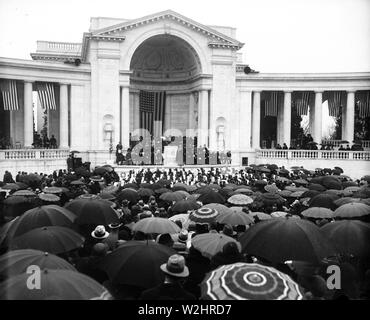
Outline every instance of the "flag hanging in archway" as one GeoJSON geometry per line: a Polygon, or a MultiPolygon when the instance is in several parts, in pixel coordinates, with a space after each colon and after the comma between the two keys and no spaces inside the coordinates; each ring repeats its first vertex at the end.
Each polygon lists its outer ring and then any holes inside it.
{"type": "Polygon", "coordinates": [[[2,80],[0,83],[0,88],[2,96],[4,110],[10,111],[19,110],[18,96],[17,91],[17,82],[14,80],[2,80]]]}
{"type": "Polygon", "coordinates": [[[52,110],[56,110],[56,102],[54,84],[52,83],[38,82],[36,85],[36,89],[38,93],[39,100],[43,109],[52,110]]]}
{"type": "Polygon", "coordinates": [[[166,92],[164,91],[154,92],[141,90],[139,94],[140,125],[140,128],[148,131],[152,135],[158,137],[162,136],[165,108],[166,92]]]}

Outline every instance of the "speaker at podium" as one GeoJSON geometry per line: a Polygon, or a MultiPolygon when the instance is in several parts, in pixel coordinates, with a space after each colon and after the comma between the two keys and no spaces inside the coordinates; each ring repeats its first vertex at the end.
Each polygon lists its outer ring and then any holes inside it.
{"type": "Polygon", "coordinates": [[[242,166],[248,166],[248,157],[242,157],[242,166]]]}

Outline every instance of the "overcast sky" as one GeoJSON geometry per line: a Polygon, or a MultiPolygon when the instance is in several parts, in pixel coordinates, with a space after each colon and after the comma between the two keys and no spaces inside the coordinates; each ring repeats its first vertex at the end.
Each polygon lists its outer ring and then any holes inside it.
{"type": "Polygon", "coordinates": [[[160,11],[171,9],[203,24],[210,25],[225,25],[237,28],[237,39],[245,44],[243,49],[244,59],[253,69],[263,72],[331,72],[370,71],[370,0],[199,0],[57,0],[0,0],[0,56],[26,59],[30,59],[30,52],[36,51],[36,40],[81,42],[83,32],[89,31],[90,17],[100,16],[132,19],[160,11]]]}

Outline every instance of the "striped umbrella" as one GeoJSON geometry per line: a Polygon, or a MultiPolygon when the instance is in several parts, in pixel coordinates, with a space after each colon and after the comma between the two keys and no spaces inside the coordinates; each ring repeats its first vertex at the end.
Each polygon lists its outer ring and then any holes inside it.
{"type": "Polygon", "coordinates": [[[252,264],[242,263],[233,263],[235,264],[224,265],[207,274],[201,285],[201,299],[208,300],[301,300],[303,296],[297,283],[293,281],[290,277],[274,268],[253,263],[252,264]]]}
{"type": "Polygon", "coordinates": [[[203,208],[210,208],[215,210],[220,214],[231,214],[232,212],[232,210],[228,207],[222,204],[216,203],[211,203],[203,206],[203,208]]]}
{"type": "Polygon", "coordinates": [[[234,205],[247,205],[253,202],[253,199],[250,197],[246,195],[242,194],[236,194],[228,198],[227,202],[234,205]]]}
{"type": "Polygon", "coordinates": [[[192,238],[191,243],[193,247],[202,253],[202,255],[208,258],[212,258],[217,253],[222,251],[225,244],[231,242],[235,242],[241,251],[241,246],[239,242],[232,238],[223,234],[219,233],[203,233],[205,234],[200,234],[192,238]]]}
{"type": "Polygon", "coordinates": [[[209,208],[205,207],[202,207],[202,208],[195,210],[194,211],[190,213],[189,218],[192,221],[198,223],[209,223],[214,222],[216,217],[217,217],[218,213],[219,212],[214,209],[209,208]]]}

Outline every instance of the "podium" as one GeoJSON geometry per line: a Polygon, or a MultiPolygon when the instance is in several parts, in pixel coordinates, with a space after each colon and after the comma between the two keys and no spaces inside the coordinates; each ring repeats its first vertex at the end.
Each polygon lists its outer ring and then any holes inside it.
{"type": "Polygon", "coordinates": [[[177,156],[178,146],[165,146],[164,148],[164,152],[163,156],[164,160],[164,165],[167,166],[177,166],[177,159],[176,161],[177,156]]]}

